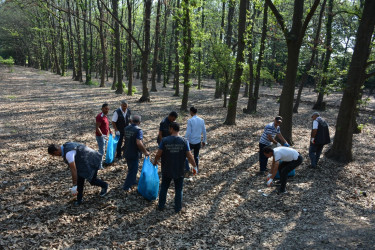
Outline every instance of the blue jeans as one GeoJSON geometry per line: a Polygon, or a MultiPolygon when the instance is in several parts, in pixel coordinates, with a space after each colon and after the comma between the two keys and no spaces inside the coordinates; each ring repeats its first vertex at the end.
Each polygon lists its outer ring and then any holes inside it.
{"type": "Polygon", "coordinates": [[[311,165],[312,167],[316,167],[320,157],[321,153],[323,149],[324,145],[320,144],[314,144],[310,143],[309,152],[309,156],[311,161],[311,165]]]}
{"type": "Polygon", "coordinates": [[[262,149],[266,147],[269,146],[261,143],[259,143],[259,159],[260,167],[260,171],[267,171],[267,167],[268,159],[264,154],[262,151],[264,150],[262,149]]]}
{"type": "MultiPolygon", "coordinates": [[[[104,157],[105,150],[107,142],[107,140],[106,140],[101,136],[96,136],[96,140],[98,144],[98,152],[103,155],[101,156],[104,157]]],[[[102,167],[102,163],[101,161],[101,165],[102,167]]]]}
{"type": "MultiPolygon", "coordinates": [[[[183,183],[184,177],[178,177],[180,178],[173,179],[174,180],[175,190],[175,213],[179,212],[182,208],[183,187],[183,183]]],[[[159,201],[158,205],[159,209],[164,209],[166,201],[167,191],[173,178],[162,176],[162,180],[161,187],[159,195],[159,201]]]]}
{"type": "Polygon", "coordinates": [[[128,167],[128,171],[126,179],[123,185],[123,189],[126,190],[137,184],[136,178],[138,171],[139,159],[126,159],[126,160],[128,167]]]}

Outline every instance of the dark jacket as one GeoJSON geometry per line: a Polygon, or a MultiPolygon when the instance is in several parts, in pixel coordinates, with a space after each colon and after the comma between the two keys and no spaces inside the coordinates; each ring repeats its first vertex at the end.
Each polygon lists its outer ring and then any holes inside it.
{"type": "Polygon", "coordinates": [[[118,130],[120,133],[124,133],[124,129],[129,125],[130,119],[131,111],[128,107],[125,118],[122,112],[121,108],[119,108],[114,112],[117,112],[118,116],[118,118],[116,122],[116,126],[118,130]]]}
{"type": "Polygon", "coordinates": [[[328,144],[331,142],[329,132],[329,126],[325,120],[321,119],[317,120],[318,124],[317,135],[316,133],[315,140],[315,144],[322,145],[328,144]]]}
{"type": "Polygon", "coordinates": [[[102,156],[100,153],[82,144],[77,143],[73,142],[68,142],[63,145],[63,155],[62,155],[64,162],[68,164],[66,157],[66,155],[69,151],[76,150],[75,163],[77,171],[77,175],[90,181],[91,181],[95,173],[100,167],[102,156]]]}
{"type": "Polygon", "coordinates": [[[168,136],[163,138],[161,144],[163,152],[161,158],[161,165],[162,175],[166,177],[176,179],[184,176],[185,167],[186,153],[188,150],[188,143],[186,139],[180,136],[168,136]]]}
{"type": "Polygon", "coordinates": [[[136,138],[138,133],[141,129],[137,126],[130,125],[125,128],[125,151],[124,155],[126,159],[133,160],[139,159],[140,155],[140,151],[136,143],[136,138]]]}

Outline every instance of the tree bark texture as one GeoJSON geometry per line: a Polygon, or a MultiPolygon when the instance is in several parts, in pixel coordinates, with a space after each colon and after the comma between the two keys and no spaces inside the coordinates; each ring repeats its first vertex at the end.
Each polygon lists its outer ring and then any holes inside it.
{"type": "Polygon", "coordinates": [[[364,6],[362,15],[356,36],[356,42],[349,69],[347,80],[342,99],[336,123],[336,132],[334,138],[333,144],[326,154],[326,156],[340,162],[350,162],[353,158],[352,154],[353,124],[355,120],[355,115],[356,107],[358,104],[358,98],[360,95],[361,88],[364,84],[366,64],[369,56],[371,40],[374,31],[375,21],[375,1],[370,0],[366,0],[364,6]]]}
{"type": "Polygon", "coordinates": [[[152,83],[151,92],[155,92],[157,91],[156,84],[156,77],[158,60],[159,52],[159,45],[160,25],[160,16],[161,4],[161,0],[158,0],[157,3],[156,24],[155,22],[155,33],[154,40],[155,38],[154,51],[152,68],[151,81],[152,83]]]}

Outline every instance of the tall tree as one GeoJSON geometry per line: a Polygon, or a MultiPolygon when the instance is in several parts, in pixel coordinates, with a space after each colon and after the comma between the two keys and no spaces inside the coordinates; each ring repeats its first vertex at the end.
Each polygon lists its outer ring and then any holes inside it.
{"type": "Polygon", "coordinates": [[[159,46],[160,25],[160,16],[161,4],[161,0],[158,0],[157,5],[156,21],[155,26],[154,45],[154,51],[152,67],[151,81],[152,83],[151,91],[154,92],[156,92],[157,91],[156,86],[156,77],[158,61],[158,54],[160,49],[159,46]]]}
{"type": "Polygon", "coordinates": [[[147,85],[148,75],[147,73],[148,69],[148,61],[150,50],[150,20],[151,16],[152,0],[144,0],[144,5],[145,9],[144,14],[144,49],[142,55],[141,73],[142,81],[142,95],[140,99],[138,100],[141,102],[148,102],[150,101],[150,97],[147,85]]]}
{"type": "Polygon", "coordinates": [[[319,4],[320,0],[315,0],[303,23],[302,22],[304,11],[304,0],[294,0],[293,21],[289,31],[283,17],[271,0],[266,0],[274,15],[284,35],[286,41],[288,52],[287,66],[285,80],[280,99],[279,113],[283,118],[283,125],[281,128],[284,138],[292,145],[292,129],[293,107],[295,84],[299,58],[300,48],[308,25],[316,9],[319,4]]]}
{"type": "MultiPolygon", "coordinates": [[[[133,61],[132,54],[132,39],[130,34],[128,34],[128,48],[127,52],[128,52],[127,56],[128,84],[128,90],[127,95],[131,96],[133,94],[132,90],[133,80],[133,64],[132,59],[133,61]]],[[[132,23],[132,15],[133,7],[132,9],[133,3],[133,1],[129,0],[127,0],[128,14],[128,26],[129,32],[133,32],[132,23]]]]}
{"type": "Polygon", "coordinates": [[[82,57],[81,38],[80,19],[79,1],[76,1],[76,5],[75,16],[76,14],[75,23],[76,38],[77,48],[78,60],[77,71],[77,75],[75,79],[77,81],[83,82],[82,62],[82,57]]]}
{"type": "Polygon", "coordinates": [[[320,110],[325,110],[325,102],[323,102],[323,98],[325,93],[325,89],[328,81],[329,80],[327,75],[328,71],[329,63],[332,52],[332,34],[333,12],[333,0],[329,0],[328,3],[328,8],[326,30],[326,34],[325,47],[326,49],[325,56],[323,64],[323,76],[321,82],[318,87],[318,91],[319,91],[316,103],[314,104],[313,109],[320,110]]]}
{"type": "MultiPolygon", "coordinates": [[[[122,73],[121,44],[120,37],[120,33],[119,22],[115,21],[114,37],[116,53],[115,51],[115,73],[117,80],[117,85],[116,94],[122,94],[123,92],[122,77],[123,79],[122,73]]],[[[113,14],[113,15],[118,21],[119,17],[119,13],[118,11],[119,5],[118,0],[112,0],[113,14]]]]}
{"type": "Polygon", "coordinates": [[[107,63],[106,43],[106,38],[104,34],[104,29],[103,24],[104,16],[102,2],[101,4],[100,0],[97,0],[97,4],[99,12],[99,33],[101,49],[102,54],[101,71],[100,78],[101,76],[100,87],[105,87],[105,78],[107,63]]]}
{"type": "Polygon", "coordinates": [[[322,3],[317,26],[315,29],[315,36],[313,40],[313,44],[312,53],[309,61],[306,65],[303,73],[299,82],[299,87],[295,103],[293,109],[293,113],[298,113],[299,103],[300,105],[301,96],[304,85],[306,82],[308,78],[310,69],[311,69],[314,63],[320,38],[321,27],[323,14],[325,9],[326,1],[327,0],[323,0],[323,3],[322,3]]]}
{"type": "Polygon", "coordinates": [[[373,35],[375,24],[375,1],[371,0],[366,0],[364,6],[362,15],[356,36],[356,41],[348,73],[344,91],[336,123],[336,131],[332,147],[327,151],[326,156],[329,158],[342,162],[346,162],[351,161],[353,157],[352,154],[353,132],[352,125],[355,120],[355,108],[358,104],[358,98],[360,95],[361,88],[364,84],[366,64],[369,56],[371,40],[373,35]]]}
{"type": "Polygon", "coordinates": [[[239,10],[238,33],[238,39],[237,54],[235,70],[233,81],[233,84],[229,101],[227,115],[224,124],[229,125],[236,125],[236,113],[238,97],[241,84],[241,78],[243,70],[244,57],[243,53],[244,53],[245,44],[244,37],[246,26],[246,14],[247,10],[246,8],[247,4],[247,0],[240,0],[239,10]]]}
{"type": "Polygon", "coordinates": [[[174,71],[174,85],[175,91],[174,96],[179,96],[180,87],[179,86],[179,74],[180,76],[179,57],[179,21],[180,15],[179,17],[180,0],[177,0],[176,8],[177,12],[175,17],[174,26],[174,48],[175,52],[174,71]]]}
{"type": "MultiPolygon", "coordinates": [[[[201,89],[201,85],[202,69],[202,38],[200,38],[199,41],[198,62],[198,84],[197,88],[200,89],[201,89]]],[[[201,12],[201,32],[204,33],[205,16],[204,9],[204,5],[205,1],[204,0],[202,1],[201,12]]]]}
{"type": "Polygon", "coordinates": [[[183,56],[184,67],[183,76],[183,82],[184,88],[182,102],[180,109],[180,110],[185,111],[187,111],[188,98],[190,85],[189,77],[191,64],[191,56],[192,40],[190,16],[190,9],[189,0],[183,0],[182,6],[183,8],[183,44],[182,42],[183,56]]]}

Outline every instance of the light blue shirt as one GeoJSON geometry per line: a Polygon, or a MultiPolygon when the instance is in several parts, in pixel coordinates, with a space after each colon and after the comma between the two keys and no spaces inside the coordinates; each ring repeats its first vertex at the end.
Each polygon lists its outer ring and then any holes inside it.
{"type": "Polygon", "coordinates": [[[191,144],[196,144],[201,143],[201,136],[203,133],[203,142],[207,144],[206,131],[204,120],[196,115],[193,116],[193,117],[188,120],[186,132],[185,137],[189,142],[191,144]]]}

